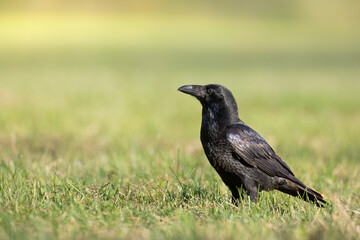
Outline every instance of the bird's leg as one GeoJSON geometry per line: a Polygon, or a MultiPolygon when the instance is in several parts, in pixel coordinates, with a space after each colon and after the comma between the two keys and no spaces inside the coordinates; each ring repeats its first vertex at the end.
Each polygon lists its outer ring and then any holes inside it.
{"type": "Polygon", "coordinates": [[[259,189],[257,187],[253,187],[251,188],[247,191],[251,201],[255,203],[257,203],[257,201],[259,197],[259,189]]]}
{"type": "Polygon", "coordinates": [[[239,191],[237,187],[235,186],[229,186],[230,191],[231,189],[232,197],[232,203],[237,206],[238,206],[240,198],[239,191]]]}

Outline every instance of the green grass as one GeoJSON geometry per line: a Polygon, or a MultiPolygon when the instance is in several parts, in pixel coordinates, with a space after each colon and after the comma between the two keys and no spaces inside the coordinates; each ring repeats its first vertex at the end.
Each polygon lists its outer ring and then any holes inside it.
{"type": "Polygon", "coordinates": [[[176,20],[164,23],[157,20],[149,20],[148,25],[137,24],[135,34],[128,18],[94,20],[79,39],[73,36],[82,26],[79,22],[63,18],[50,18],[46,21],[38,20],[31,39],[26,39],[25,19],[18,18],[13,25],[5,21],[1,22],[7,34],[0,44],[0,225],[0,239],[170,239],[357,239],[360,234],[360,80],[358,36],[355,32],[336,29],[328,32],[319,26],[269,21],[241,23],[253,30],[238,28],[232,40],[232,30],[239,23],[234,20],[200,21],[193,25],[176,20]],[[233,92],[238,102],[241,119],[259,132],[288,164],[300,180],[324,194],[331,205],[321,210],[310,204],[278,192],[263,193],[257,205],[246,200],[235,208],[230,201],[230,193],[207,161],[199,140],[201,108],[197,101],[176,91],[180,85],[191,84],[219,83],[228,86],[233,92]],[[184,36],[203,28],[203,34],[191,35],[194,41],[175,41],[173,23],[184,36]],[[60,22],[60,33],[54,36],[45,34],[53,24],[60,22]],[[325,32],[330,40],[319,48],[321,37],[325,32]],[[16,31],[24,38],[16,42],[16,31]],[[304,35],[310,40],[303,44],[301,40],[304,35]],[[85,40],[95,36],[91,45],[85,40]],[[153,38],[144,33],[155,31],[153,38]],[[243,40],[238,50],[237,41],[243,40]],[[341,48],[340,39],[347,47],[341,48]],[[273,33],[276,37],[266,40],[273,33]],[[209,38],[211,42],[201,46],[209,38]],[[348,37],[342,41],[340,35],[348,37]],[[291,44],[283,46],[290,39],[291,44]],[[168,46],[161,45],[170,41],[168,46]]]}

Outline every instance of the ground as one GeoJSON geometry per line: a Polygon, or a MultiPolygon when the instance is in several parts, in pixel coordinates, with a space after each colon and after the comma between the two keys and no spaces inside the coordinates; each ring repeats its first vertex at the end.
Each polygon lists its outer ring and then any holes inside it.
{"type": "Polygon", "coordinates": [[[226,18],[216,19],[203,17],[194,19],[174,17],[167,21],[159,17],[80,16],[14,15],[9,14],[1,17],[1,24],[4,34],[0,42],[0,239],[113,239],[117,238],[138,239],[302,239],[357,239],[360,234],[360,96],[360,68],[359,35],[350,29],[340,27],[297,22],[257,21],[226,18]],[[207,161],[199,139],[201,115],[201,105],[195,100],[176,91],[178,87],[187,84],[203,84],[220,83],[231,89],[238,102],[240,118],[262,135],[288,164],[299,179],[325,196],[331,205],[321,209],[313,205],[278,192],[263,193],[257,205],[246,199],[238,207],[231,205],[231,194],[207,161]]]}

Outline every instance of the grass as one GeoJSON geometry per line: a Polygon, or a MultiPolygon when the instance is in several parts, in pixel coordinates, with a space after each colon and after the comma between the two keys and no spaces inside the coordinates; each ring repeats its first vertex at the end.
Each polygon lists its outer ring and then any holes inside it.
{"type": "MultiPolygon", "coordinates": [[[[318,50],[320,40],[302,45],[298,37],[304,34],[310,39],[321,39],[314,26],[300,27],[296,22],[282,25],[275,21],[249,22],[254,30],[242,29],[234,33],[238,40],[243,40],[241,50],[233,52],[237,42],[231,39],[231,30],[238,22],[218,21],[214,31],[206,22],[199,21],[191,27],[178,21],[161,24],[156,19],[141,28],[142,24],[136,25],[136,32],[131,35],[131,24],[125,19],[95,21],[94,28],[85,29],[81,40],[71,35],[83,26],[62,17],[37,22],[31,39],[22,38],[15,43],[16,31],[24,35],[25,16],[11,23],[3,21],[7,35],[1,40],[0,125],[0,239],[140,239],[292,239],[357,239],[360,233],[360,136],[359,59],[358,38],[349,31],[344,33],[349,39],[348,48],[336,48],[340,44],[332,38],[318,50]],[[237,208],[230,203],[230,193],[207,161],[199,140],[201,107],[195,100],[176,91],[177,87],[187,84],[221,83],[229,87],[238,101],[241,118],[265,137],[301,180],[311,187],[323,193],[331,203],[327,208],[319,209],[310,204],[277,192],[263,193],[257,205],[246,200],[237,208]],[[173,22],[184,33],[194,32],[206,26],[204,34],[194,35],[194,42],[178,41],[166,30],[173,22]],[[48,27],[60,21],[62,39],[46,34],[48,27]],[[261,34],[265,30],[272,34],[280,31],[286,37],[267,41],[261,34]],[[156,33],[154,38],[142,38],[150,26],[156,33]],[[87,45],[85,39],[103,33],[93,44],[87,45]],[[292,45],[282,47],[282,42],[291,38],[292,45]],[[201,45],[208,37],[213,41],[201,49],[201,45]],[[41,46],[40,42],[54,41],[52,45],[41,46]],[[160,45],[167,40],[171,40],[168,48],[160,45]],[[124,41],[123,33],[130,34],[124,41]],[[298,30],[298,35],[292,36],[298,30]]],[[[329,38],[339,33],[329,31],[329,38]]]]}

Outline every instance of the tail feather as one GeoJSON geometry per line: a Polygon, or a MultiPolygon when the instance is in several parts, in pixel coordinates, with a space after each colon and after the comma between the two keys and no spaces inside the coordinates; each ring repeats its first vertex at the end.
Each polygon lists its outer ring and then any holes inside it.
{"type": "Polygon", "coordinates": [[[327,203],[321,194],[312,189],[307,187],[299,181],[299,183],[286,179],[286,184],[283,185],[278,188],[280,191],[293,196],[298,197],[306,201],[314,202],[317,206],[322,207],[327,203]]]}

